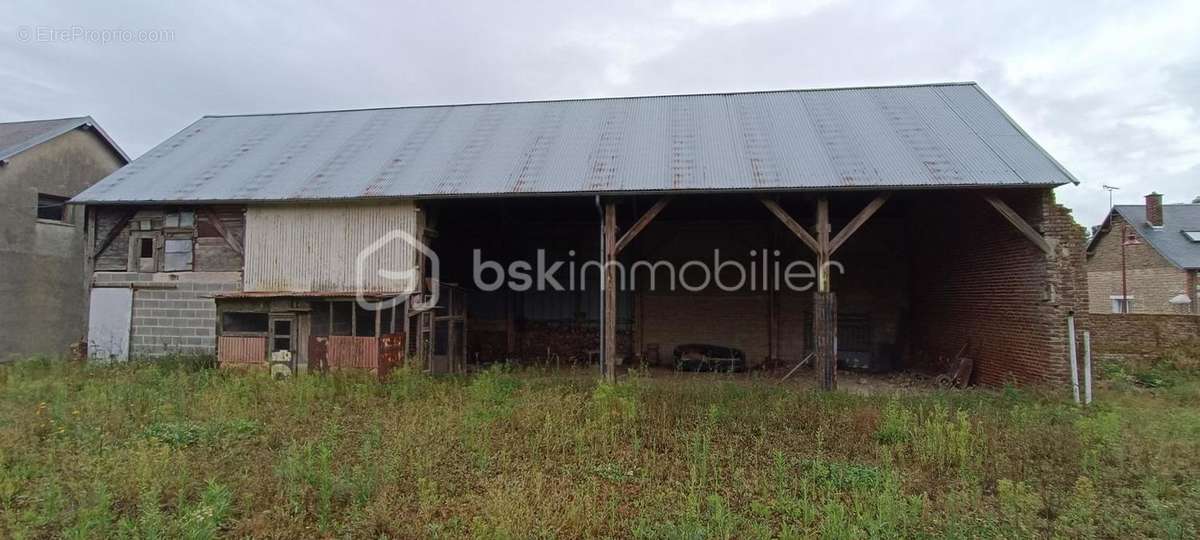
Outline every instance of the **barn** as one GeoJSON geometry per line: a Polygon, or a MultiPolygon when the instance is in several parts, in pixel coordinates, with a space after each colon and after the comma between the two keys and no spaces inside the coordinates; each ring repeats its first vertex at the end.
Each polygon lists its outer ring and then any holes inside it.
{"type": "Polygon", "coordinates": [[[93,329],[88,339],[92,357],[116,359],[176,352],[217,353],[223,365],[264,365],[275,357],[297,371],[354,367],[384,371],[401,362],[444,373],[499,360],[593,364],[610,377],[633,365],[677,367],[682,354],[734,359],[747,370],[811,362],[823,387],[835,387],[837,369],[899,370],[965,356],[974,360],[974,383],[1064,381],[1068,370],[1069,317],[1078,330],[1088,327],[1083,231],[1054,199],[1054,188],[1078,182],[974,83],[941,84],[431,106],[203,117],[71,201],[87,207],[93,329]]]}

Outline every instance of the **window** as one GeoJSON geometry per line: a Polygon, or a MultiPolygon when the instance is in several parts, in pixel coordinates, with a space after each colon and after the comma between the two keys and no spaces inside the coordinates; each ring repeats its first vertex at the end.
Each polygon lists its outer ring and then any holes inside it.
{"type": "Polygon", "coordinates": [[[165,241],[164,250],[163,271],[167,272],[178,271],[188,271],[192,270],[193,257],[193,242],[191,238],[170,238],[165,241]]]}
{"type": "Polygon", "coordinates": [[[1200,242],[1200,231],[1181,231],[1191,242],[1200,242]]]}
{"type": "Polygon", "coordinates": [[[37,218],[40,219],[64,222],[67,221],[66,216],[66,203],[68,198],[64,197],[39,193],[37,200],[37,218]]]}
{"type": "Polygon", "coordinates": [[[1112,313],[1132,313],[1134,306],[1134,296],[1123,297],[1118,295],[1110,296],[1111,301],[1112,313]]]}
{"type": "Polygon", "coordinates": [[[268,316],[266,313],[244,312],[226,312],[222,314],[222,332],[226,334],[243,333],[249,333],[264,334],[268,332],[268,316]]]}
{"type": "Polygon", "coordinates": [[[135,232],[130,234],[129,253],[129,267],[131,271],[142,272],[153,272],[157,271],[157,259],[159,246],[154,233],[139,232],[135,232]]]}
{"type": "Polygon", "coordinates": [[[289,351],[292,350],[292,319],[280,319],[272,320],[272,352],[285,350],[289,351]]]}
{"type": "Polygon", "coordinates": [[[150,237],[140,238],[139,247],[139,257],[144,259],[148,258],[152,259],[154,256],[154,240],[150,237]]]}
{"type": "Polygon", "coordinates": [[[164,216],[164,228],[188,228],[193,227],[195,223],[193,210],[177,210],[167,212],[164,216]]]}

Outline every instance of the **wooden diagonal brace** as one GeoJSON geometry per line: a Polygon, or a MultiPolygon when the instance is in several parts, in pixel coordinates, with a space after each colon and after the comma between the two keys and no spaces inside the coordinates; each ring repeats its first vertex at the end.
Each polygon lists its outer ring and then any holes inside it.
{"type": "Polygon", "coordinates": [[[890,196],[890,193],[885,193],[878,196],[869,203],[834,237],[830,243],[829,251],[831,255],[843,244],[864,224],[880,209],[890,196]]]}
{"type": "Polygon", "coordinates": [[[232,249],[240,255],[244,255],[244,249],[237,240],[224,226],[219,217],[210,207],[202,207],[205,215],[218,233],[232,249]]]}
{"type": "Polygon", "coordinates": [[[664,197],[660,199],[635,222],[620,238],[616,243],[614,256],[618,254],[626,248],[636,237],[663,209],[670,201],[670,197],[664,197]]]}
{"type": "Polygon", "coordinates": [[[822,250],[820,245],[814,237],[800,225],[783,209],[775,201],[763,198],[759,200],[770,211],[795,235],[815,253],[821,254],[822,250]]]}
{"type": "Polygon", "coordinates": [[[995,196],[988,195],[984,197],[1000,214],[1033,243],[1039,247],[1047,256],[1054,256],[1054,249],[1045,239],[1016,212],[1004,202],[995,196]]]}
{"type": "Polygon", "coordinates": [[[137,209],[131,209],[126,213],[115,223],[113,227],[105,236],[96,248],[92,255],[93,260],[99,257],[123,231],[128,224],[137,213],[137,209]]]}

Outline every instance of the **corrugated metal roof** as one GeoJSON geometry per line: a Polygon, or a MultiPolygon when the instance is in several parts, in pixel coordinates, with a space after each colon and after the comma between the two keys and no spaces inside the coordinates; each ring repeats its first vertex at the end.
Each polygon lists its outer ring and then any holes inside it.
{"type": "Polygon", "coordinates": [[[129,162],[129,158],[124,152],[99,126],[90,116],[69,118],[29,121],[0,123],[0,161],[5,160],[28,149],[48,141],[77,128],[86,126],[95,128],[102,138],[125,162],[129,162]]]}
{"type": "MultiPolygon", "coordinates": [[[[1191,241],[1183,232],[1190,231],[1200,231],[1200,204],[1163,204],[1163,227],[1157,229],[1152,227],[1146,222],[1145,205],[1114,205],[1114,212],[1119,213],[1126,222],[1137,229],[1138,233],[1160,254],[1178,267],[1184,269],[1200,269],[1200,243],[1191,241]]],[[[1091,249],[1100,234],[1096,234],[1089,248],[1091,249]]]]}
{"type": "Polygon", "coordinates": [[[205,117],[75,198],[75,202],[235,202],[440,196],[681,191],[821,189],[1033,185],[1053,186],[1075,181],[1072,176],[1039,147],[973,82],[931,85],[458,105],[260,115],[205,117]]]}

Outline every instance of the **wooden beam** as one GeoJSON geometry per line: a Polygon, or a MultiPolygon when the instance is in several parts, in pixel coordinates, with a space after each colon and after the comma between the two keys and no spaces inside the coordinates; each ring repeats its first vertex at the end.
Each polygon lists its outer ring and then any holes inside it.
{"type": "Polygon", "coordinates": [[[991,195],[983,196],[1006,220],[1038,247],[1048,256],[1054,256],[1054,249],[1045,239],[1016,212],[999,198],[991,195]]]}
{"type": "Polygon", "coordinates": [[[210,207],[206,206],[202,208],[205,215],[218,233],[232,249],[240,255],[244,255],[243,247],[240,244],[224,226],[219,217],[210,207]]]}
{"type": "Polygon", "coordinates": [[[829,292],[830,287],[828,271],[830,259],[830,237],[829,206],[827,197],[821,196],[817,203],[817,211],[815,227],[817,232],[818,292],[829,292]]]}
{"type": "Polygon", "coordinates": [[[853,218],[831,241],[829,250],[831,255],[835,252],[864,224],[880,209],[890,196],[890,193],[885,193],[876,197],[853,218]]]}
{"type": "Polygon", "coordinates": [[[778,203],[772,200],[763,198],[759,200],[796,236],[813,251],[817,253],[821,253],[821,248],[816,239],[794,220],[791,217],[785,210],[780,207],[778,203]]]}
{"type": "Polygon", "coordinates": [[[128,224],[137,213],[136,209],[130,210],[119,219],[96,248],[92,255],[93,260],[99,257],[109,246],[124,230],[128,224]]]}
{"type": "Polygon", "coordinates": [[[634,223],[621,237],[616,243],[615,248],[615,255],[619,255],[636,237],[663,209],[670,201],[670,197],[662,197],[634,223]]]}
{"type": "Polygon", "coordinates": [[[615,266],[616,256],[616,218],[615,203],[609,202],[605,204],[604,225],[605,258],[604,265],[604,327],[602,359],[604,366],[605,379],[610,382],[615,381],[616,355],[616,323],[617,311],[616,270],[615,266]]]}

